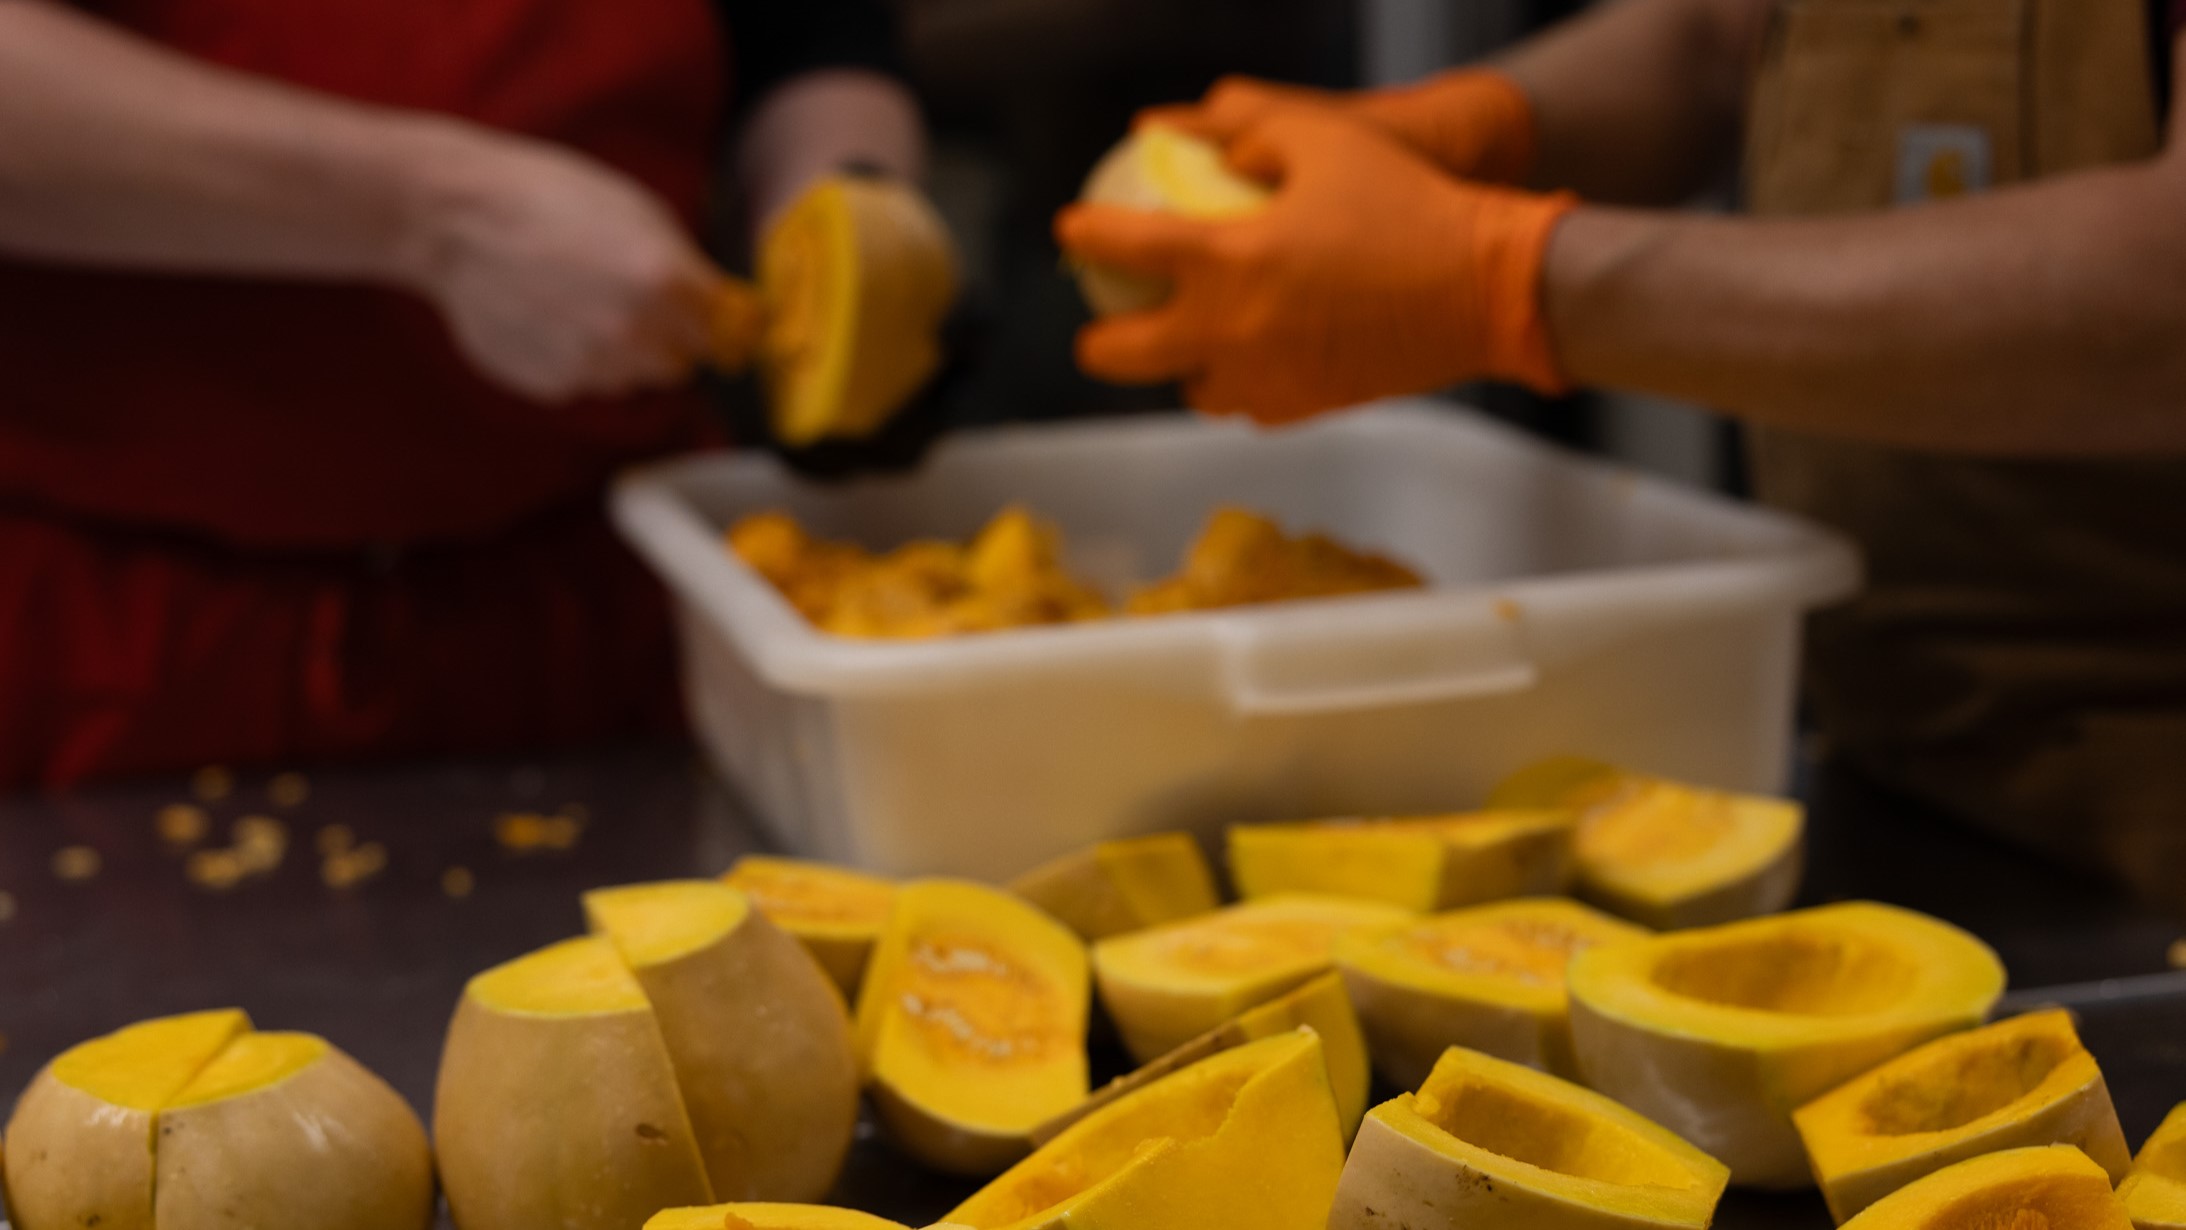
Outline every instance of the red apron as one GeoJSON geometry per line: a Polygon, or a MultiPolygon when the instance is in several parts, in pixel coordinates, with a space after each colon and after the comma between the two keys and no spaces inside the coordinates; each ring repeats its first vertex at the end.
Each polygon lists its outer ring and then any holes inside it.
{"type": "MultiPolygon", "coordinates": [[[[294,760],[535,746],[673,722],[672,653],[659,593],[599,522],[602,482],[621,464],[707,441],[703,406],[693,394],[547,409],[492,389],[465,366],[429,305],[376,288],[118,274],[0,262],[0,782],[61,784],[93,775],[172,770],[210,761],[294,760]]],[[[696,225],[725,92],[723,42],[708,0],[104,0],[87,7],[145,36],[207,61],[351,98],[447,113],[577,147],[637,177],[696,225]]]]}

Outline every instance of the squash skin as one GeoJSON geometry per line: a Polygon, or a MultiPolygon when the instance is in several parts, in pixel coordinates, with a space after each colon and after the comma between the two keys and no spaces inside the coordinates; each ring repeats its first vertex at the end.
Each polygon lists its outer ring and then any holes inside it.
{"type": "Polygon", "coordinates": [[[316,1063],[272,1085],[222,1100],[161,1112],[157,1154],[156,1223],[160,1230],[243,1230],[264,1226],[309,1226],[316,1230],[422,1230],[432,1224],[436,1200],[431,1149],[417,1116],[394,1090],[341,1051],[330,1048],[316,1063]],[[310,1133],[305,1124],[341,1123],[342,1132],[310,1133]]]}
{"type": "Polygon", "coordinates": [[[1574,958],[1568,973],[1574,1047],[1586,1083],[1649,1116],[1728,1164],[1736,1186],[1784,1190],[1807,1187],[1814,1181],[1791,1112],[1825,1091],[1925,1041],[1978,1024],[2003,990],[2003,968],[1986,945],[1947,924],[1893,906],[1848,903],[1592,949],[1574,958]],[[1661,987],[1654,971],[1675,960],[1705,963],[1711,954],[1801,937],[1857,945],[1897,962],[1911,982],[1899,998],[1868,1011],[1830,1014],[1755,1010],[1698,1000],[1661,987]]]}
{"type": "Polygon", "coordinates": [[[2186,1230],[2186,1102],[2174,1107],[2136,1155],[2132,1169],[2117,1191],[2137,1230],[2186,1230]]]}
{"type": "Polygon", "coordinates": [[[1196,841],[1187,834],[1170,833],[1106,842],[1043,864],[1012,881],[1008,888],[1065,924],[1088,943],[1213,911],[1221,905],[1212,873],[1196,841]]]}
{"type": "Polygon", "coordinates": [[[1513,897],[1557,894],[1568,890],[1573,879],[1572,845],[1576,814],[1560,810],[1511,810],[1447,816],[1231,827],[1228,837],[1230,867],[1240,893],[1247,901],[1285,893],[1313,893],[1376,900],[1417,912],[1446,910],[1513,897]]]}
{"type": "Polygon", "coordinates": [[[1977,1156],[1921,1178],[1875,1203],[1845,1224],[1845,1230],[1980,1230],[2001,1226],[2039,1226],[2054,1230],[2129,1230],[2132,1223],[2102,1168],[2070,1145],[2051,1145],[2010,1150],[1977,1156]]]}
{"type": "Polygon", "coordinates": [[[798,940],[829,975],[846,1004],[854,1004],[869,956],[884,924],[893,884],[885,879],[825,864],[765,856],[746,856],[721,877],[723,882],[746,893],[767,918],[798,940]],[[834,896],[841,907],[836,917],[820,917],[814,912],[799,911],[795,898],[834,896]],[[867,898],[878,899],[878,910],[865,909],[867,898]]]}
{"type": "Polygon", "coordinates": [[[1264,1039],[1214,1056],[1122,1098],[1076,1124],[947,1215],[945,1223],[977,1230],[1197,1230],[1233,1226],[1267,1230],[1323,1230],[1343,1164],[1343,1144],[1317,1036],[1303,1031],[1264,1039]],[[1235,1086],[1205,1134],[1174,1135],[1175,1125],[1192,1121],[1192,1096],[1235,1086]]]}
{"type": "Polygon", "coordinates": [[[1818,1182],[1834,1217],[1841,1223],[1907,1184],[1965,1158],[2022,1147],[2065,1143],[2081,1150],[2116,1182],[2125,1178],[2132,1161],[2102,1074],[2077,1037],[2068,1012],[2051,1009],[1938,1039],[1893,1059],[1801,1108],[1793,1114],[1818,1182]],[[1872,1099],[1889,1095],[1893,1086],[1926,1095],[1969,1079],[1964,1066],[1949,1062],[1978,1050],[2011,1058],[2033,1054],[2051,1063],[2034,1085],[2000,1107],[1952,1128],[1887,1135],[1859,1130],[1871,1121],[1867,1108],[1872,1099]]]}
{"type": "MultiPolygon", "coordinates": [[[[1201,218],[1244,217],[1264,207],[1271,196],[1266,189],[1228,171],[1219,152],[1200,140],[1172,130],[1134,132],[1116,145],[1097,163],[1080,195],[1081,202],[1201,218]]],[[[1151,309],[1166,301],[1172,289],[1164,279],[1099,265],[1081,264],[1076,270],[1080,291],[1096,316],[1108,316],[1151,309]]]]}
{"type": "Polygon", "coordinates": [[[1673,1227],[1706,1230],[1729,1178],[1727,1168],[1669,1132],[1604,1097],[1533,1069],[1453,1047],[1419,1094],[1406,1094],[1375,1109],[1368,1117],[1349,1158],[1328,1224],[1330,1230],[1614,1230],[1673,1227]],[[1617,1135],[1622,1151],[1647,1153],[1655,1180],[1678,1173],[1683,1184],[1618,1182],[1593,1176],[1567,1175],[1459,1138],[1434,1121],[1435,1099],[1468,1082],[1590,1122],[1588,1138],[1617,1135]]]}
{"type": "Polygon", "coordinates": [[[1461,1046],[1571,1079],[1578,1074],[1571,1039],[1568,1001],[1560,968],[1551,985],[1536,985],[1489,971],[1463,973],[1430,967],[1427,962],[1390,949],[1409,936],[1428,937],[1473,926],[1539,928],[1549,937],[1569,937],[1576,948],[1646,937],[1646,931],[1568,899],[1525,899],[1451,912],[1385,931],[1354,933],[1338,941],[1336,953],[1378,1070],[1393,1086],[1417,1089],[1450,1046],[1461,1046]]]}

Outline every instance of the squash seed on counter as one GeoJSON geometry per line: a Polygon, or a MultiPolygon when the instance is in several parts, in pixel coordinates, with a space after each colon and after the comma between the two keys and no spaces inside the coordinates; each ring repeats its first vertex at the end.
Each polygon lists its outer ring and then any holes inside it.
{"type": "Polygon", "coordinates": [[[16,915],[18,907],[16,899],[12,894],[5,891],[0,891],[0,926],[10,922],[16,915]]]}
{"type": "Polygon", "coordinates": [[[193,852],[185,864],[185,877],[196,886],[210,892],[226,892],[240,884],[249,873],[240,855],[232,849],[206,849],[193,852]]]}
{"type": "Polygon", "coordinates": [[[247,872],[254,874],[269,873],[279,867],[285,858],[289,840],[287,827],[278,820],[262,815],[251,815],[236,821],[230,831],[232,846],[247,872]]]}
{"type": "Polygon", "coordinates": [[[566,808],[554,815],[532,812],[505,812],[496,817],[494,824],[494,839],[503,849],[515,854],[525,854],[540,850],[567,851],[576,845],[586,823],[580,814],[572,814],[572,809],[566,808]]]}
{"type": "Polygon", "coordinates": [[[79,883],[91,880],[99,874],[103,865],[103,859],[97,850],[85,845],[72,845],[57,851],[52,860],[52,869],[55,876],[64,882],[79,883]]]}
{"type": "Polygon", "coordinates": [[[334,823],[318,829],[315,840],[316,849],[322,857],[329,858],[349,853],[356,847],[355,832],[346,824],[334,823]]]}
{"type": "Polygon", "coordinates": [[[191,776],[191,791],[202,803],[218,802],[228,797],[234,790],[235,780],[233,772],[224,766],[212,765],[201,768],[191,776]]]}
{"type": "Polygon", "coordinates": [[[277,774],[267,784],[267,797],[274,807],[285,810],[294,808],[304,803],[309,798],[310,786],[308,779],[301,773],[290,771],[277,774]]]}
{"type": "Polygon", "coordinates": [[[475,887],[475,876],[469,869],[461,866],[451,866],[444,871],[441,878],[441,887],[444,895],[451,899],[461,900],[470,896],[475,887]]]}
{"type": "Polygon", "coordinates": [[[2167,953],[2168,964],[2175,969],[2186,969],[2186,937],[2171,943],[2167,953]]]}
{"type": "Polygon", "coordinates": [[[162,841],[173,848],[196,846],[204,840],[211,827],[211,818],[203,808],[189,803],[173,803],[161,808],[155,815],[155,826],[162,841]]]}
{"type": "Polygon", "coordinates": [[[340,890],[352,888],[375,877],[385,870],[388,859],[386,847],[379,842],[366,842],[346,852],[330,855],[322,862],[322,878],[328,887],[340,890]]]}

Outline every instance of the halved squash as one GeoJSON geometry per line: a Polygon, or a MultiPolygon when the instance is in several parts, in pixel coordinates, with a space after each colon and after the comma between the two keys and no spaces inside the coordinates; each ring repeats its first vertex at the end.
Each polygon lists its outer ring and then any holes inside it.
{"type": "Polygon", "coordinates": [[[1977,1156],[1932,1173],[1887,1196],[1845,1224],[1847,1230],[2127,1230],[2132,1224],[2104,1169],[2069,1145],[2050,1145],[2009,1150],[1977,1156]]]}
{"type": "Polygon", "coordinates": [[[1463,1227],[1474,1230],[1635,1230],[1641,1226],[1705,1230],[1728,1181],[1728,1168],[1676,1135],[1602,1095],[1541,1072],[1463,1048],[1451,1048],[1416,1094],[1405,1094],[1371,1111],[1345,1168],[1328,1226],[1332,1230],[1387,1230],[1391,1227],[1463,1227]]]}
{"type": "Polygon", "coordinates": [[[1943,922],[1907,910],[1869,903],[1847,903],[1588,949],[1573,959],[1567,974],[1575,1052],[1585,1082],[1661,1123],[1730,1165],[1733,1184],[1769,1188],[1800,1188],[1813,1182],[1791,1112],[1827,1090],[1933,1037],[1971,1027],[1982,1019],[2003,989],[2004,972],[1994,953],[1975,938],[1943,922]]]}
{"type": "Polygon", "coordinates": [[[736,890],[715,881],[689,880],[593,891],[582,899],[593,930],[611,941],[643,990],[668,1052],[714,1198],[817,1200],[832,1187],[851,1142],[858,1111],[859,1078],[844,1007],[825,974],[807,952],[736,890]]]}
{"type": "Polygon", "coordinates": [[[2175,1107],[2144,1143],[2118,1193],[2138,1230],[2186,1230],[2186,1102],[2175,1107]]]}
{"type": "Polygon", "coordinates": [[[808,1204],[776,1203],[731,1203],[699,1208],[668,1209],[657,1214],[644,1223],[643,1230],[907,1230],[901,1224],[855,1210],[808,1204]]]}
{"type": "Polygon", "coordinates": [[[859,1049],[880,1115],[907,1152],[936,1169],[975,1175],[997,1173],[1031,1150],[1030,1130],[1085,1098],[1089,1084],[1084,1043],[1090,996],[1085,948],[1073,933],[1028,903],[1002,890],[965,882],[926,879],[899,887],[889,924],[869,966],[856,1024],[859,1049]]]}
{"type": "Polygon", "coordinates": [[[1196,918],[1102,941],[1094,946],[1093,963],[1102,999],[1134,1059],[1143,1064],[1234,1018],[1247,1010],[1332,969],[1335,938],[1350,930],[1391,925],[1413,916],[1408,912],[1382,904],[1332,896],[1288,895],[1237,905],[1196,918]]]}
{"type": "Polygon", "coordinates": [[[2078,1038],[2069,1012],[2049,1009],[1934,1040],[1861,1075],[1798,1110],[1793,1117],[1830,1210],[1840,1222],[1918,1178],[1971,1156],[2031,1145],[2069,1144],[2083,1151],[2117,1181],[2124,1179],[2132,1160],[2101,1072],[2078,1038]]]}
{"type": "Polygon", "coordinates": [[[750,855],[740,858],[722,878],[724,883],[745,893],[763,914],[802,943],[835,983],[847,1003],[854,1000],[870,953],[888,916],[894,887],[889,880],[826,864],[790,858],[750,855]]]}
{"type": "Polygon", "coordinates": [[[1795,898],[1803,864],[1804,810],[1794,801],[1697,788],[1572,757],[1537,764],[1506,781],[1494,794],[1495,806],[1577,807],[1581,814],[1574,847],[1580,894],[1614,912],[1660,930],[1716,924],[1779,911],[1795,898]]]}
{"type": "Polygon", "coordinates": [[[1347,1142],[1355,1134],[1366,1109],[1371,1079],[1367,1045],[1341,976],[1330,972],[1245,1012],[1238,1017],[1109,1082],[1080,1105],[1042,1124],[1031,1134],[1035,1145],[1044,1144],[1093,1112],[1164,1077],[1218,1053],[1258,1040],[1308,1027],[1319,1036],[1347,1142]]]}
{"type": "Polygon", "coordinates": [[[1452,816],[1235,826],[1228,833],[1229,869],[1241,895],[1249,900],[1282,893],[1310,892],[1382,901],[1414,911],[1444,910],[1513,896],[1559,894],[1570,886],[1572,842],[1576,813],[1565,810],[1505,810],[1452,816]]]}
{"type": "Polygon", "coordinates": [[[1211,871],[1197,841],[1186,833],[1168,833],[1106,842],[1042,865],[1010,882],[1011,890],[1049,913],[1090,942],[1209,912],[1221,904],[1211,871]]]}
{"type": "MultiPolygon", "coordinates": [[[[1172,128],[1151,125],[1138,130],[1117,145],[1096,165],[1080,196],[1085,202],[1199,218],[1237,217],[1257,212],[1271,200],[1269,190],[1230,171],[1218,147],[1172,128]]],[[[1164,281],[1128,271],[1083,264],[1077,270],[1082,295],[1097,315],[1107,315],[1153,308],[1168,298],[1171,289],[1164,281]]]]}
{"type": "Polygon", "coordinates": [[[1336,953],[1378,1070],[1397,1088],[1418,1088],[1450,1046],[1461,1046],[1566,1077],[1576,1077],[1564,974],[1572,955],[1598,945],[1646,937],[1646,931],[1564,898],[1532,898],[1474,907],[1375,931],[1351,933],[1337,942],[1336,953]]]}
{"type": "Polygon", "coordinates": [[[1343,1142],[1316,1035],[1301,1030],[1226,1050],[1123,1097],[1077,1123],[952,1211],[946,1221],[978,1230],[1197,1230],[1232,1226],[1266,1230],[1323,1230],[1343,1163],[1343,1142]]]}

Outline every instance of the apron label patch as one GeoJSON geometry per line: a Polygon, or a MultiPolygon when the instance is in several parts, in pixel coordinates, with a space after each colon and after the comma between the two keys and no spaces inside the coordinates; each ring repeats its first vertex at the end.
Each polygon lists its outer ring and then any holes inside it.
{"type": "Polygon", "coordinates": [[[1895,199],[1899,205],[1954,199],[1986,191],[1992,184],[1992,147],[1988,131],[1973,125],[1915,124],[1899,129],[1895,199]]]}

